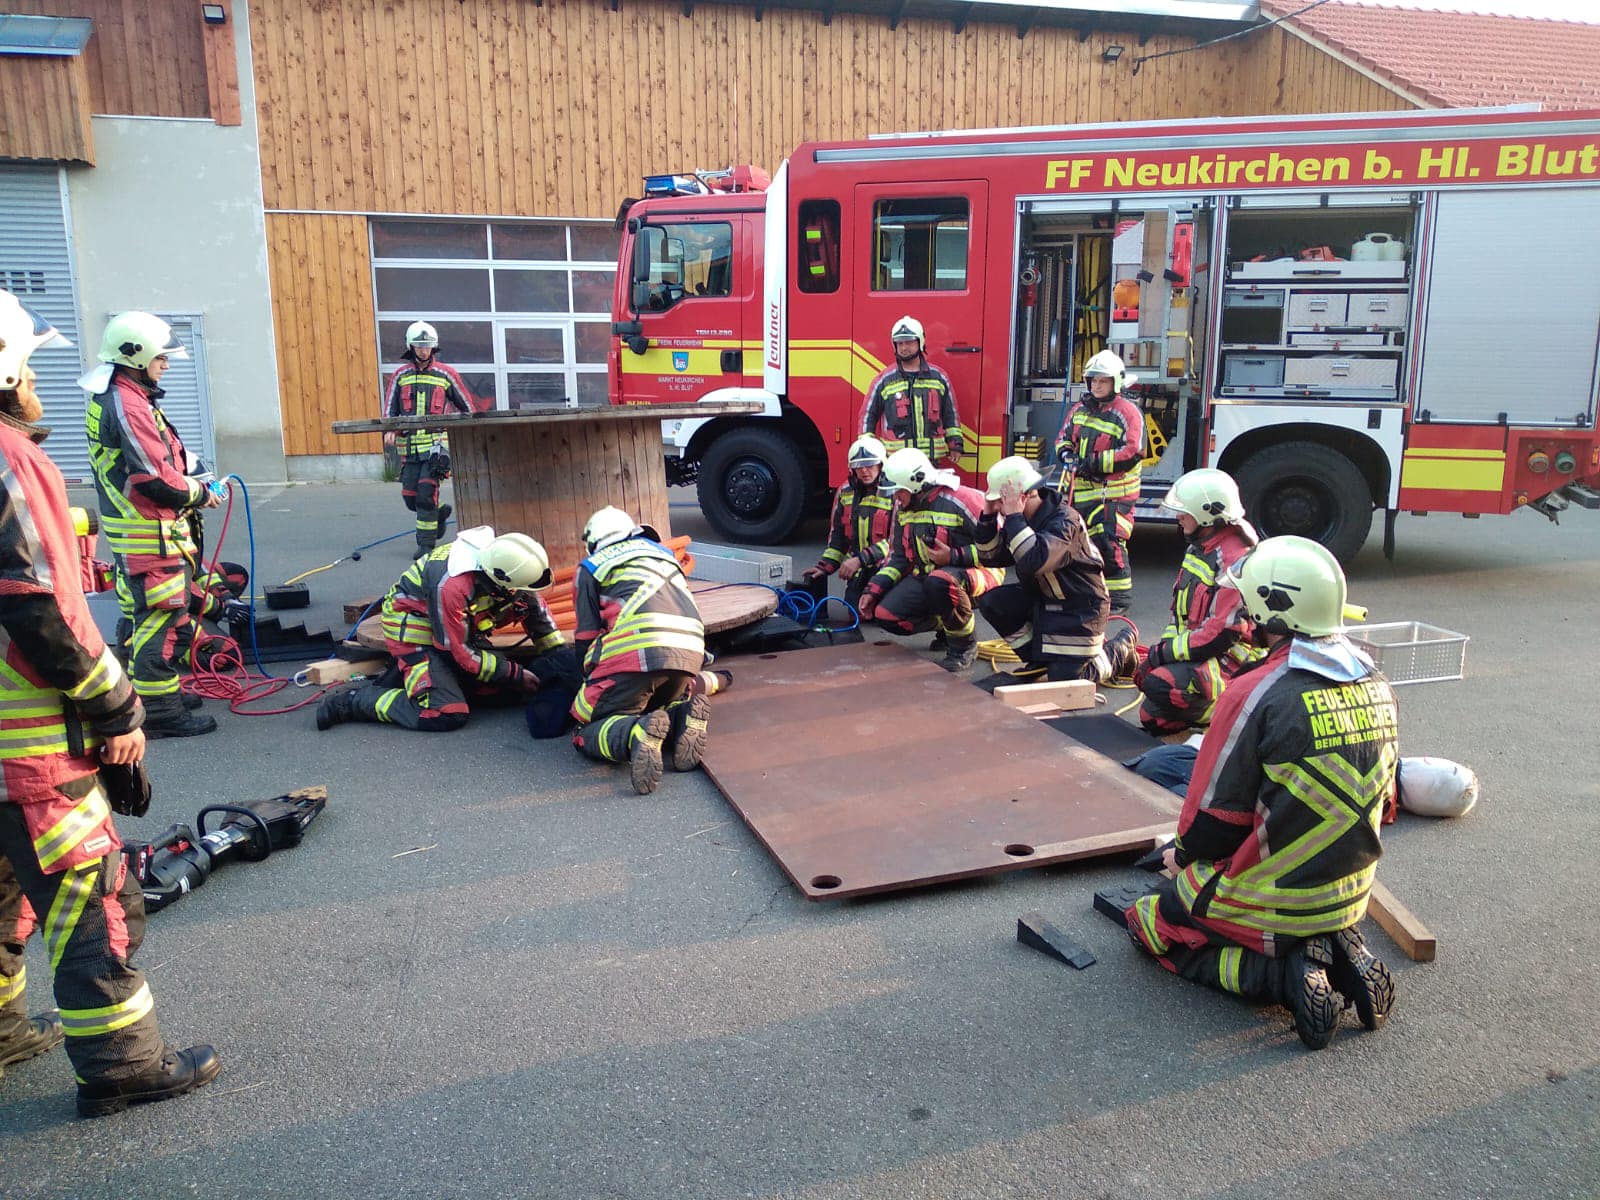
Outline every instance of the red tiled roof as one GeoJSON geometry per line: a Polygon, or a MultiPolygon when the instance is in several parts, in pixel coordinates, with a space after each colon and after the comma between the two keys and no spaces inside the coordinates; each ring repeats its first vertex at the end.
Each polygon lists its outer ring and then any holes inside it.
{"type": "MultiPolygon", "coordinates": [[[[1600,25],[1447,11],[1429,11],[1329,2],[1285,22],[1425,101],[1438,106],[1469,107],[1538,102],[1551,109],[1600,108],[1600,25]]],[[[1262,0],[1263,16],[1274,17],[1305,7],[1306,0],[1262,0]]]]}

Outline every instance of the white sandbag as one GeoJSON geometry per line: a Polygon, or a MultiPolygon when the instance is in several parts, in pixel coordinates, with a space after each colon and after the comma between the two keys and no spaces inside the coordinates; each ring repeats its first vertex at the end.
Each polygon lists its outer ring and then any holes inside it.
{"type": "Polygon", "coordinates": [[[1399,803],[1406,811],[1431,817],[1458,817],[1470,811],[1478,800],[1480,786],[1478,776],[1468,767],[1439,756],[1402,757],[1399,770],[1399,803]]]}

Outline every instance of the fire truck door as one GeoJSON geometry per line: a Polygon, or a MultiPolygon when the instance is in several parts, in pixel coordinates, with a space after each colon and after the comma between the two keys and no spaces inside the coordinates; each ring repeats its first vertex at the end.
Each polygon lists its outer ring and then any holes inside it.
{"type": "MultiPolygon", "coordinates": [[[[980,464],[980,445],[998,447],[1003,437],[1004,412],[986,412],[982,407],[985,340],[983,317],[987,183],[979,180],[859,185],[855,188],[854,220],[858,234],[854,243],[867,262],[847,265],[847,277],[858,279],[853,306],[854,355],[880,370],[895,363],[890,332],[897,319],[908,314],[923,323],[927,359],[949,376],[965,443],[962,470],[971,473],[989,465],[999,454],[988,454],[980,464]]],[[[871,379],[857,377],[857,429],[871,379]]],[[[999,347],[996,368],[1004,378],[1005,350],[999,347]]]]}

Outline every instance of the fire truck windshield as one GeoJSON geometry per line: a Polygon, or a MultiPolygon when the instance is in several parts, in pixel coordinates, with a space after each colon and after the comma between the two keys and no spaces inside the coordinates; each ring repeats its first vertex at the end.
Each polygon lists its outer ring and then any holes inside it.
{"type": "Polygon", "coordinates": [[[732,295],[732,224],[722,222],[647,224],[639,230],[635,247],[632,296],[636,311],[662,311],[684,300],[732,295]]]}

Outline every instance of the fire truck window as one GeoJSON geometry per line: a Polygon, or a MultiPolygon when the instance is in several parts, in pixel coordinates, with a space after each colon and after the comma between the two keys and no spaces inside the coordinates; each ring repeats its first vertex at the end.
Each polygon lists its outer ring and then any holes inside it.
{"type": "Polygon", "coordinates": [[[809,294],[827,294],[836,292],[839,288],[840,226],[840,204],[833,200],[809,200],[801,203],[798,212],[798,267],[797,276],[799,291],[809,294]]]}
{"type": "Polygon", "coordinates": [[[650,311],[661,311],[685,299],[731,296],[733,287],[731,223],[650,224],[639,234],[646,239],[648,276],[634,279],[635,285],[644,285],[646,301],[640,308],[650,311]]]}
{"type": "Polygon", "coordinates": [[[875,252],[873,267],[873,290],[882,292],[964,290],[967,285],[969,206],[965,197],[935,198],[880,199],[874,206],[873,244],[875,252]]]}

